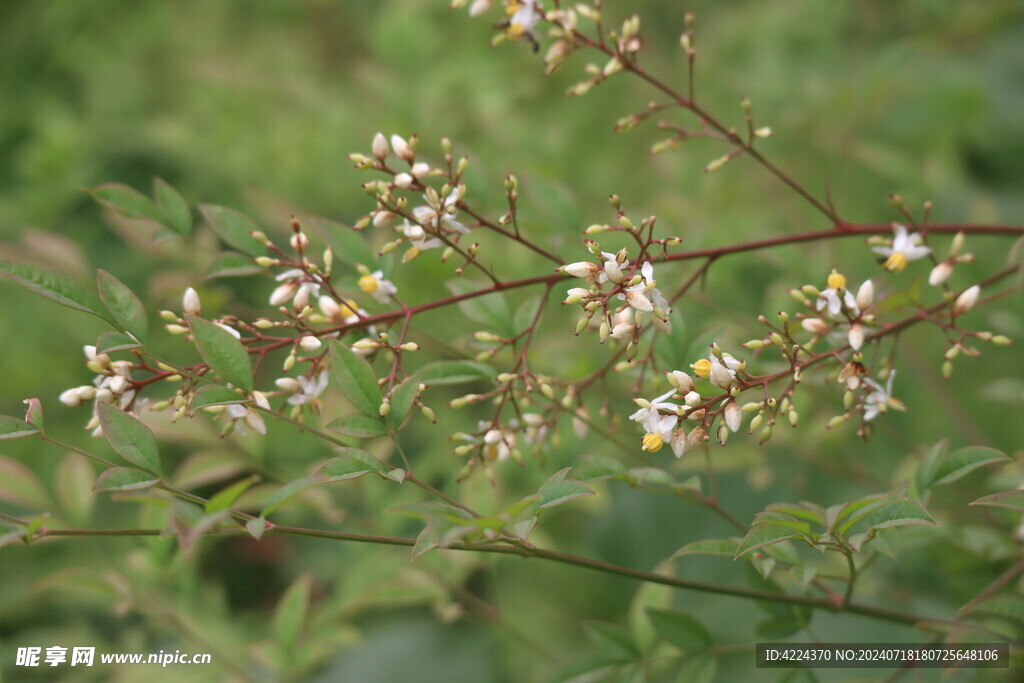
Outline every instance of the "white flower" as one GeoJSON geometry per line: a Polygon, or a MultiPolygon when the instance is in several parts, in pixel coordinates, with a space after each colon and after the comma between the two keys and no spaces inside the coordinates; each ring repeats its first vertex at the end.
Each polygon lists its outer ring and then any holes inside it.
{"type": "Polygon", "coordinates": [[[262,435],[267,434],[266,425],[262,417],[259,413],[248,406],[243,404],[230,404],[226,406],[226,412],[233,421],[233,428],[241,434],[246,434],[246,425],[255,432],[262,435]]]}
{"type": "Polygon", "coordinates": [[[656,281],[653,276],[653,265],[649,262],[645,262],[641,267],[642,281],[625,289],[618,297],[625,300],[631,307],[640,312],[656,312],[655,308],[660,309],[660,313],[666,316],[670,313],[670,306],[656,286],[656,281]]]}
{"type": "Polygon", "coordinates": [[[893,224],[894,236],[892,247],[885,246],[873,247],[871,251],[887,257],[883,264],[885,268],[893,272],[899,272],[903,270],[909,261],[920,259],[928,255],[931,251],[929,247],[920,245],[921,239],[920,233],[909,233],[904,225],[893,224]]]}
{"type": "Polygon", "coordinates": [[[412,211],[415,221],[423,226],[428,226],[436,230],[443,226],[460,233],[465,234],[470,231],[467,227],[455,219],[457,204],[459,200],[459,191],[456,187],[450,193],[439,209],[433,207],[428,204],[416,207],[412,211]]]}
{"type": "Polygon", "coordinates": [[[219,327],[223,329],[228,332],[237,339],[241,339],[241,335],[239,331],[223,323],[214,323],[219,327]]]}
{"type": "Polygon", "coordinates": [[[299,390],[289,397],[287,403],[294,405],[303,405],[312,402],[320,396],[327,387],[329,382],[329,376],[327,371],[323,370],[314,378],[308,378],[304,376],[295,377],[299,390]]]}
{"type": "Polygon", "coordinates": [[[690,365],[698,377],[706,377],[717,386],[724,389],[729,389],[736,377],[736,373],[741,362],[723,351],[721,360],[714,354],[705,359],[701,359],[690,365]]]}
{"type": "Polygon", "coordinates": [[[637,328],[636,324],[633,320],[633,313],[630,307],[625,307],[615,314],[612,319],[612,327],[609,335],[614,339],[621,341],[631,338],[637,328]]]}
{"type": "Polygon", "coordinates": [[[359,278],[358,284],[361,290],[372,295],[372,296],[382,303],[386,303],[390,300],[391,296],[397,293],[397,287],[389,281],[383,278],[383,272],[380,270],[370,273],[366,273],[359,278]]]}
{"type": "Polygon", "coordinates": [[[275,279],[284,283],[276,288],[272,293],[269,302],[272,306],[279,306],[296,296],[301,291],[308,298],[319,296],[320,284],[315,280],[302,280],[308,276],[306,272],[300,269],[290,269],[277,275],[275,279]]]}
{"type": "MultiPolygon", "coordinates": [[[[489,461],[502,461],[507,459],[511,454],[511,450],[515,445],[515,434],[498,428],[492,428],[485,432],[483,439],[482,454],[485,459],[489,461]]],[[[491,423],[480,422],[481,428],[491,423]]]]}
{"type": "Polygon", "coordinates": [[[671,449],[677,458],[682,456],[686,449],[686,431],[677,425],[679,419],[678,415],[661,416],[656,412],[649,412],[642,425],[648,433],[642,438],[641,450],[654,453],[660,450],[666,442],[670,444],[671,449]]]}
{"type": "Polygon", "coordinates": [[[828,288],[820,292],[819,296],[816,302],[816,308],[820,311],[826,308],[829,315],[834,317],[839,316],[844,307],[854,318],[860,314],[855,298],[846,287],[846,278],[834,269],[828,277],[828,288]]]}
{"type": "Polygon", "coordinates": [[[892,389],[895,371],[890,371],[884,390],[876,381],[867,377],[863,380],[873,391],[866,397],[863,406],[866,420],[872,420],[880,413],[892,408],[898,410],[904,410],[902,402],[892,397],[892,389]]]}
{"type": "Polygon", "coordinates": [[[410,245],[420,251],[440,247],[444,244],[442,240],[436,237],[429,237],[421,225],[415,224],[410,224],[406,218],[401,230],[409,241],[410,245]]]}
{"type": "Polygon", "coordinates": [[[318,304],[323,314],[329,318],[332,322],[350,324],[358,321],[361,316],[366,316],[367,314],[365,310],[358,308],[358,306],[353,300],[345,300],[340,304],[330,296],[325,295],[318,298],[318,304]]]}
{"type": "Polygon", "coordinates": [[[524,0],[517,2],[512,2],[507,5],[506,9],[511,15],[505,30],[506,35],[511,39],[515,40],[527,35],[532,35],[532,31],[542,17],[542,13],[539,8],[536,0],[524,0]]]}
{"type": "Polygon", "coordinates": [[[665,400],[675,393],[677,389],[673,388],[664,394],[650,401],[641,398],[633,400],[641,408],[630,416],[629,419],[643,424],[647,422],[651,419],[660,419],[660,411],[662,410],[678,414],[678,406],[665,400]]]}

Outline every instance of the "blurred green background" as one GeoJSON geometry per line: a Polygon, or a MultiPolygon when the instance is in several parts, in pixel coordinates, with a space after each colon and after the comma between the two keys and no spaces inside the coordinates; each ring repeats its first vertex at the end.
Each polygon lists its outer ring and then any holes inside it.
{"type": "MultiPolygon", "coordinates": [[[[251,314],[274,286],[266,277],[201,281],[217,247],[207,230],[191,245],[149,242],[148,227],[107,216],[83,189],[114,180],[148,192],[155,175],[175,185],[190,202],[234,206],[256,219],[272,237],[285,235],[290,214],[351,223],[373,208],[345,154],[368,151],[373,133],[420,134],[422,156],[438,162],[441,135],[472,160],[467,180],[474,205],[500,216],[506,172],[520,176],[524,227],[569,262],[584,259],[579,230],[612,217],[605,197],[617,192],[632,218],[655,214],[663,235],[682,235],[688,249],[828,227],[810,207],[746,158],[708,176],[701,169],[726,150],[704,139],[652,158],[645,150],[661,136],[651,123],[619,136],[613,122],[658,96],[640,83],[620,76],[576,100],[561,97],[593,56],[577,55],[550,78],[525,44],[488,47],[497,12],[475,21],[441,1],[229,1],[45,0],[0,4],[0,257],[48,261],[89,280],[103,267],[133,287],[153,309],[176,307],[186,285],[201,288],[206,312],[251,314]]],[[[90,644],[105,652],[175,650],[213,653],[214,665],[157,672],[129,667],[60,672],[61,680],[279,680],[290,670],[298,679],[360,681],[544,681],[565,664],[593,652],[580,625],[589,619],[623,623],[640,586],[628,581],[515,559],[429,555],[410,565],[406,550],[274,537],[262,543],[207,540],[183,554],[172,539],[101,539],[9,546],[0,552],[0,675],[4,681],[57,680],[51,671],[13,668],[15,648],[29,644],[90,644]],[[286,588],[307,575],[312,598],[299,645],[288,651],[275,642],[274,612],[286,588]]],[[[739,97],[752,98],[756,122],[776,132],[760,149],[820,197],[827,190],[846,221],[885,223],[897,218],[886,197],[899,192],[913,208],[930,199],[940,222],[1018,222],[1024,206],[1024,11],[1016,0],[964,3],[935,0],[824,2],[607,2],[608,25],[640,11],[646,68],[682,88],[686,65],[677,44],[684,10],[697,12],[698,99],[728,125],[742,126],[739,97]]],[[[919,329],[899,339],[896,392],[910,410],[878,419],[875,439],[864,445],[846,427],[826,433],[821,425],[840,410],[840,396],[820,378],[800,401],[802,427],[760,448],[744,437],[713,453],[720,501],[745,522],[770,501],[810,499],[827,505],[905,483],[926,446],[947,437],[954,447],[981,444],[1020,454],[1020,347],[986,348],[982,358],[961,358],[951,382],[940,379],[943,347],[936,331],[919,329]]],[[[946,617],[993,579],[1019,551],[1011,537],[1015,516],[966,509],[967,500],[1020,483],[1017,463],[996,473],[977,473],[933,502],[937,529],[899,532],[896,559],[880,558],[859,589],[861,599],[946,617]]],[[[711,335],[728,349],[760,333],[755,316],[793,307],[785,289],[822,280],[836,264],[856,283],[871,277],[888,293],[911,286],[916,272],[886,275],[858,240],[845,240],[723,259],[681,306],[671,352],[690,362],[711,335]]],[[[101,331],[100,325],[0,281],[5,348],[0,413],[18,415],[23,397],[42,398],[51,434],[101,453],[107,448],[79,430],[88,414],[55,401],[62,389],[90,381],[79,350],[101,331]]],[[[649,570],[687,541],[730,534],[720,520],[681,500],[631,490],[620,483],[544,519],[540,539],[551,547],[649,570]]],[[[50,510],[52,526],[160,526],[161,514],[80,491],[91,467],[41,444],[5,441],[0,510],[16,515],[50,510]]],[[[313,439],[275,428],[266,440],[216,439],[216,429],[193,420],[185,437],[157,424],[180,484],[208,495],[246,471],[280,482],[300,477],[330,454],[313,439]]],[[[580,440],[567,428],[556,452],[501,472],[495,488],[479,476],[458,487],[447,435],[475,427],[484,412],[451,415],[444,405],[454,391],[427,398],[443,417],[438,427],[416,422],[405,436],[418,474],[490,511],[533,491],[547,476],[589,452],[630,459],[594,433],[580,440]]],[[[417,494],[365,479],[302,501],[282,519],[324,528],[415,536],[415,524],[381,511],[417,494]]],[[[590,337],[571,337],[572,320],[557,310],[546,316],[532,365],[571,378],[601,365],[609,352],[590,337]]],[[[731,598],[681,592],[668,599],[703,620],[719,643],[754,643],[759,607],[731,598]]],[[[822,640],[913,641],[919,633],[863,619],[817,614],[812,629],[822,640]]],[[[478,327],[455,311],[430,315],[416,329],[428,353],[476,352],[468,335],[478,327]]],[[[389,273],[411,304],[442,296],[452,269],[426,257],[389,273]]],[[[1019,294],[968,316],[974,328],[1024,338],[1019,294]]],[[[482,257],[511,279],[550,271],[528,253],[485,239],[482,257]]],[[[978,261],[953,275],[958,288],[1004,266],[1008,239],[968,239],[978,261]]],[[[712,557],[676,567],[681,576],[746,583],[742,564],[712,557]]],[[[606,399],[612,416],[631,413],[630,377],[586,399],[594,416],[606,399]]],[[[752,654],[744,650],[720,660],[719,681],[750,673],[752,654]]],[[[681,478],[706,468],[697,455],[667,465],[681,478]]],[[[663,290],[683,282],[692,265],[658,271],[663,290]]],[[[184,346],[164,338],[156,347],[169,356],[188,359],[184,346]]],[[[509,294],[512,310],[536,291],[509,294]]]]}

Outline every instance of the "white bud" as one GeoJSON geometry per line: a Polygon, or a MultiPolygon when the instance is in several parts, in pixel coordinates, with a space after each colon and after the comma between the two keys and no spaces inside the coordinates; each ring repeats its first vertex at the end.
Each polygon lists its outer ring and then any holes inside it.
{"type": "Polygon", "coordinates": [[[730,400],[726,405],[724,409],[724,418],[727,426],[733,433],[737,432],[740,426],[742,415],[740,408],[734,400],[730,400]]]}
{"type": "Polygon", "coordinates": [[[317,350],[321,347],[322,343],[318,337],[311,335],[306,335],[301,338],[298,345],[303,350],[307,352],[313,352],[317,350]]]}
{"type": "Polygon", "coordinates": [[[622,282],[624,276],[617,262],[610,259],[604,262],[603,269],[605,274],[612,283],[617,284],[622,282]]]}
{"type": "Polygon", "coordinates": [[[403,189],[410,187],[413,181],[413,176],[408,173],[397,173],[394,179],[394,183],[398,188],[403,189]]]}
{"type": "Polygon", "coordinates": [[[700,403],[701,403],[702,399],[701,395],[695,391],[691,391],[685,394],[684,399],[685,404],[690,407],[694,407],[700,403]]]}
{"type": "Polygon", "coordinates": [[[866,280],[859,288],[855,298],[856,305],[862,310],[870,307],[874,299],[874,288],[871,280],[866,280]]]}
{"type": "Polygon", "coordinates": [[[292,235],[289,242],[292,249],[297,251],[304,250],[308,247],[309,243],[308,237],[303,232],[299,232],[292,235]]]}
{"type": "Polygon", "coordinates": [[[308,288],[302,287],[304,288],[299,288],[295,295],[293,302],[293,309],[297,312],[301,312],[309,303],[310,292],[308,288]]]}
{"type": "Polygon", "coordinates": [[[415,160],[415,154],[406,140],[397,134],[396,134],[391,136],[391,145],[397,156],[408,162],[415,160]]]}
{"type": "Polygon", "coordinates": [[[252,396],[257,406],[266,410],[270,410],[271,408],[268,400],[263,392],[259,391],[253,391],[252,396]]]}
{"type": "Polygon", "coordinates": [[[586,278],[594,278],[602,268],[595,263],[583,261],[585,262],[577,262],[569,264],[563,267],[564,272],[575,277],[586,278]]]}
{"type": "Polygon", "coordinates": [[[275,380],[275,385],[281,390],[290,393],[297,393],[301,388],[301,386],[297,379],[289,377],[283,377],[275,380]]]}
{"type": "Polygon", "coordinates": [[[129,381],[124,377],[119,375],[112,378],[109,383],[108,386],[111,392],[117,395],[123,394],[130,386],[129,381]]]}
{"type": "Polygon", "coordinates": [[[496,429],[490,429],[484,436],[483,440],[485,444],[491,445],[495,445],[501,441],[502,441],[502,434],[500,430],[496,429]]]}
{"type": "Polygon", "coordinates": [[[715,385],[726,390],[731,386],[733,379],[727,368],[719,363],[712,363],[710,370],[710,381],[715,385]]]}
{"type": "Polygon", "coordinates": [[[72,388],[61,393],[59,397],[60,402],[69,406],[81,406],[82,400],[78,393],[78,388],[72,388]]]}
{"type": "Polygon", "coordinates": [[[859,323],[852,323],[848,332],[848,340],[851,348],[856,351],[862,347],[865,335],[863,326],[859,323]]]}
{"type": "Polygon", "coordinates": [[[815,335],[821,334],[828,330],[829,326],[822,320],[818,318],[805,318],[800,322],[803,329],[815,335]]]}
{"type": "Polygon", "coordinates": [[[628,289],[624,292],[627,303],[636,310],[642,312],[652,312],[655,308],[650,301],[642,292],[637,289],[628,289]]]}
{"type": "Polygon", "coordinates": [[[297,283],[291,282],[287,282],[274,289],[269,299],[270,306],[279,306],[283,304],[293,297],[298,287],[297,283]]]}
{"type": "Polygon", "coordinates": [[[388,144],[386,138],[382,133],[378,132],[374,137],[372,145],[372,153],[377,159],[383,161],[388,156],[389,150],[388,144]]]}
{"type": "Polygon", "coordinates": [[[430,172],[430,168],[429,164],[421,162],[413,164],[410,171],[413,177],[420,178],[430,172]]]}
{"type": "Polygon", "coordinates": [[[954,312],[958,315],[970,310],[977,302],[980,291],[980,285],[974,285],[959,295],[954,304],[954,312]]]}
{"type": "Polygon", "coordinates": [[[953,271],[953,265],[948,261],[944,261],[934,266],[929,275],[928,281],[930,285],[935,286],[941,285],[943,283],[949,278],[953,271]]]}
{"type": "Polygon", "coordinates": [[[186,290],[183,296],[183,309],[186,314],[195,315],[199,315],[201,312],[201,303],[200,298],[196,290],[189,286],[186,290]]]}
{"type": "Polygon", "coordinates": [[[670,384],[678,389],[681,393],[686,394],[692,391],[694,387],[694,383],[691,377],[687,373],[676,370],[668,373],[667,378],[670,384]]]}

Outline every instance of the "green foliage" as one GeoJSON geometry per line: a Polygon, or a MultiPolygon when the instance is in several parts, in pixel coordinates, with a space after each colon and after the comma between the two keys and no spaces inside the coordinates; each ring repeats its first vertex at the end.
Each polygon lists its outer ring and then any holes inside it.
{"type": "Polygon", "coordinates": [[[241,342],[221,326],[192,315],[185,315],[192,333],[194,340],[200,354],[213,371],[222,379],[246,391],[252,391],[254,387],[253,376],[248,354],[241,342]]]}

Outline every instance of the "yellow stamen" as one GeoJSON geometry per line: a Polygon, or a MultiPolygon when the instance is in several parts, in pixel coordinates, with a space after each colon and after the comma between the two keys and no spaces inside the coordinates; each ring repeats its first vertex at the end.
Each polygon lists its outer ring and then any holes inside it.
{"type": "Polygon", "coordinates": [[[371,274],[360,277],[358,284],[361,290],[367,293],[374,293],[379,287],[379,281],[371,274]]]}
{"type": "Polygon", "coordinates": [[[838,273],[836,269],[833,269],[827,280],[828,287],[834,290],[844,288],[846,284],[846,279],[842,274],[838,273]]]}
{"type": "Polygon", "coordinates": [[[642,450],[650,452],[657,452],[663,447],[664,441],[660,435],[653,433],[649,433],[644,436],[642,440],[642,450]]]}
{"type": "Polygon", "coordinates": [[[506,14],[510,16],[514,14],[520,9],[521,3],[517,1],[507,3],[505,8],[506,14]]]}
{"type": "Polygon", "coordinates": [[[511,39],[515,40],[519,38],[523,35],[524,31],[523,26],[517,23],[513,23],[506,28],[506,35],[511,39]]]}
{"type": "Polygon", "coordinates": [[[358,304],[352,300],[343,300],[340,307],[339,314],[342,320],[357,316],[358,304]]]}
{"type": "Polygon", "coordinates": [[[902,252],[893,252],[886,260],[883,265],[888,270],[894,272],[900,272],[907,266],[907,258],[902,252]]]}
{"type": "Polygon", "coordinates": [[[710,375],[711,369],[711,362],[707,359],[700,359],[695,363],[690,365],[690,368],[694,370],[695,374],[699,377],[706,377],[710,375]]]}

